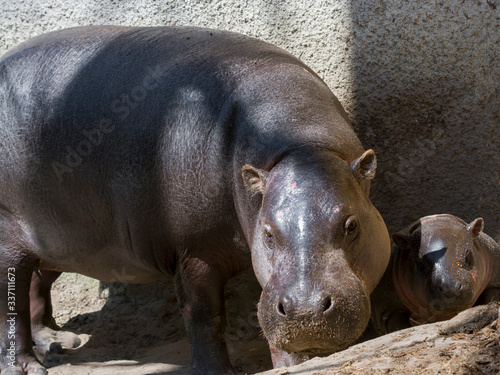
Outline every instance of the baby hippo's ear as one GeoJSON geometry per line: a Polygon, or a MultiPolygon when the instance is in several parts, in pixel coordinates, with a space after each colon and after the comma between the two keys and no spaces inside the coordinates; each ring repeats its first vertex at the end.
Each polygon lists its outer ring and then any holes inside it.
{"type": "Polygon", "coordinates": [[[393,242],[400,248],[406,250],[412,249],[411,248],[411,236],[398,232],[392,235],[393,242]]]}
{"type": "Polygon", "coordinates": [[[252,194],[263,193],[266,183],[268,172],[260,169],[258,169],[248,164],[242,167],[242,175],[244,183],[247,188],[252,194]]]}
{"type": "Polygon", "coordinates": [[[467,229],[470,231],[471,231],[473,237],[478,237],[482,232],[484,228],[484,220],[481,218],[476,218],[474,221],[467,225],[467,229]]]}
{"type": "Polygon", "coordinates": [[[351,163],[351,168],[354,174],[358,180],[370,180],[374,178],[377,166],[377,159],[375,154],[373,150],[369,149],[363,153],[360,157],[351,163]]]}

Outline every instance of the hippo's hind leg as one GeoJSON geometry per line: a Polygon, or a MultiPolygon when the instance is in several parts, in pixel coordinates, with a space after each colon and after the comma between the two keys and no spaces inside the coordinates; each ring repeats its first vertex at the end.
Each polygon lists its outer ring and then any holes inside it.
{"type": "Polygon", "coordinates": [[[229,277],[223,276],[219,268],[197,258],[190,258],[181,262],[177,267],[175,278],[176,290],[180,309],[183,316],[191,347],[191,370],[193,374],[233,374],[224,337],[226,321],[224,301],[224,286],[229,277]]]}
{"type": "Polygon", "coordinates": [[[2,375],[43,375],[48,373],[37,359],[33,351],[30,320],[30,308],[29,293],[32,274],[37,262],[27,237],[17,221],[5,219],[0,210],[0,338],[0,369],[2,375]]]}
{"type": "Polygon", "coordinates": [[[80,345],[81,341],[76,334],[62,330],[56,323],[52,315],[51,290],[52,283],[60,276],[61,272],[42,270],[33,271],[30,290],[30,302],[32,335],[34,341],[38,348],[44,352],[49,351],[57,353],[62,353],[64,348],[74,348],[80,345]]]}

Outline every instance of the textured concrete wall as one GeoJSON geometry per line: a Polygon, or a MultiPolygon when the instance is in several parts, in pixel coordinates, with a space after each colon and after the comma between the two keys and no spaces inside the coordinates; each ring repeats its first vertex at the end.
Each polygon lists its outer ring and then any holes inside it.
{"type": "Polygon", "coordinates": [[[437,0],[413,1],[377,0],[314,0],[301,2],[277,0],[213,0],[199,1],[175,0],[99,0],[76,1],[72,0],[0,0],[0,53],[27,38],[43,32],[70,26],[91,24],[154,25],[193,25],[232,30],[255,36],[281,46],[301,58],[320,74],[344,105],[364,145],[375,149],[379,157],[379,172],[373,185],[373,200],[383,215],[391,231],[399,229],[421,216],[436,213],[451,213],[470,221],[479,215],[485,218],[487,232],[500,241],[500,63],[500,0],[437,0]]]}
{"type": "Polygon", "coordinates": [[[485,219],[485,231],[500,241],[500,1],[431,1],[353,1],[350,14],[351,36],[349,46],[352,50],[349,63],[352,74],[350,113],[358,133],[364,144],[378,150],[380,166],[378,178],[375,182],[373,198],[391,229],[403,227],[420,216],[436,213],[452,213],[469,222],[479,215],[485,219]]]}

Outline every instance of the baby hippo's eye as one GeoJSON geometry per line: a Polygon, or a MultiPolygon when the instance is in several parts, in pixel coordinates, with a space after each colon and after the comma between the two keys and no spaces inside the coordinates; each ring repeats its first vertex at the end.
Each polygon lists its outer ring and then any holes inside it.
{"type": "Polygon", "coordinates": [[[471,250],[469,249],[467,249],[465,253],[464,266],[467,269],[471,269],[473,266],[473,255],[471,250]]]}
{"type": "Polygon", "coordinates": [[[357,231],[358,227],[358,225],[356,217],[354,215],[347,218],[344,224],[345,235],[347,236],[353,234],[357,231]]]}

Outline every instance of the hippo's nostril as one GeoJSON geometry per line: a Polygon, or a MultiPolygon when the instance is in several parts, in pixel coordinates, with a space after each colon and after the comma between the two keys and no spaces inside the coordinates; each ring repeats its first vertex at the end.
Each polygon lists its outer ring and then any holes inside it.
{"type": "Polygon", "coordinates": [[[328,297],[324,299],[322,307],[322,312],[325,313],[331,308],[333,304],[332,301],[331,297],[328,297]]]}
{"type": "Polygon", "coordinates": [[[278,302],[277,309],[278,313],[283,316],[286,316],[286,314],[283,304],[280,302],[278,302]]]}
{"type": "Polygon", "coordinates": [[[438,293],[444,293],[445,289],[444,285],[442,284],[444,283],[439,282],[435,284],[435,288],[438,293]]]}

